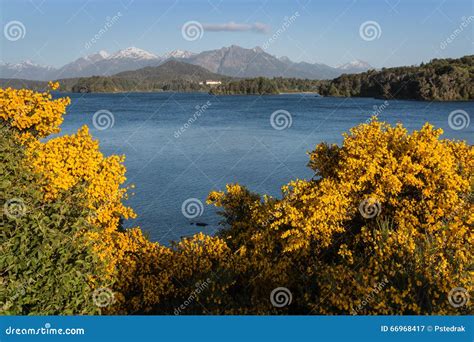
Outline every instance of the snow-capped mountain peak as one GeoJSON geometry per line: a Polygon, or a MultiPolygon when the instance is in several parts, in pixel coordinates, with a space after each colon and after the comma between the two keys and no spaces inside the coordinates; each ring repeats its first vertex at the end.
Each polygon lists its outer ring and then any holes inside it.
{"type": "Polygon", "coordinates": [[[30,60],[27,60],[20,63],[12,64],[14,63],[0,63],[0,77],[3,78],[29,79],[38,80],[53,79],[49,77],[56,69],[52,66],[42,65],[35,63],[30,60]]]}
{"type": "Polygon", "coordinates": [[[95,62],[106,59],[110,57],[110,54],[103,50],[100,51],[94,54],[89,55],[84,57],[85,60],[91,62],[95,62]]]}
{"type": "Polygon", "coordinates": [[[104,59],[109,57],[110,55],[109,53],[103,50],[101,50],[96,54],[99,55],[103,58],[104,58],[104,59]]]}
{"type": "Polygon", "coordinates": [[[52,69],[53,69],[53,67],[46,65],[41,65],[34,62],[30,60],[25,60],[25,61],[18,63],[14,64],[10,63],[2,63],[2,65],[9,68],[13,70],[22,70],[30,68],[39,68],[47,70],[52,69]]]}
{"type": "Polygon", "coordinates": [[[40,65],[36,63],[28,59],[26,60],[21,63],[20,63],[16,65],[32,66],[38,66],[40,65]]]}
{"type": "Polygon", "coordinates": [[[136,59],[145,60],[156,59],[159,57],[157,56],[144,50],[134,47],[128,47],[128,48],[121,50],[118,51],[107,58],[108,59],[136,59]]]}
{"type": "Polygon", "coordinates": [[[349,74],[352,73],[357,73],[364,72],[368,70],[373,68],[370,64],[364,61],[359,60],[355,60],[338,66],[337,65],[336,69],[343,73],[349,74]]]}
{"type": "Polygon", "coordinates": [[[272,77],[276,76],[317,79],[328,79],[336,77],[342,74],[359,73],[373,68],[367,63],[360,60],[356,60],[336,67],[331,67],[324,64],[301,62],[294,62],[286,57],[277,57],[269,54],[260,48],[243,48],[236,45],[215,50],[205,51],[196,54],[183,50],[172,50],[162,56],[158,56],[147,51],[134,47],[129,47],[118,51],[110,55],[105,51],[99,51],[87,56],[83,56],[58,68],[38,65],[30,61],[14,64],[0,62],[0,78],[12,78],[38,80],[45,80],[92,76],[97,75],[109,76],[125,71],[137,70],[141,68],[158,66],[167,59],[172,58],[180,59],[185,62],[201,66],[213,72],[231,76],[238,74],[241,77],[255,77],[259,76],[272,77]],[[241,70],[248,70],[243,75],[241,70]]]}
{"type": "Polygon", "coordinates": [[[176,59],[183,58],[187,58],[191,57],[195,55],[195,53],[189,51],[177,49],[172,51],[171,51],[164,54],[163,57],[164,59],[173,58],[178,58],[176,59]]]}
{"type": "Polygon", "coordinates": [[[350,62],[349,62],[339,66],[337,68],[341,70],[345,70],[357,68],[360,69],[369,69],[373,67],[368,63],[364,61],[359,60],[355,60],[350,62]]]}

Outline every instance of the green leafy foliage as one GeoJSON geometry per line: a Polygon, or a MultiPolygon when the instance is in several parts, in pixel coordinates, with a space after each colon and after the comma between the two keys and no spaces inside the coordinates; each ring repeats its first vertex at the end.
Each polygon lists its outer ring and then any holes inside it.
{"type": "Polygon", "coordinates": [[[2,209],[2,227],[0,233],[0,313],[5,314],[15,314],[19,315],[32,314],[92,314],[98,312],[98,308],[93,304],[91,283],[100,273],[101,264],[94,255],[89,245],[78,233],[84,229],[92,229],[86,221],[86,210],[78,188],[61,194],[59,199],[49,202],[43,202],[43,194],[39,188],[38,176],[32,173],[24,164],[24,152],[22,146],[16,143],[11,130],[3,127],[0,131],[0,194],[2,209]]]}

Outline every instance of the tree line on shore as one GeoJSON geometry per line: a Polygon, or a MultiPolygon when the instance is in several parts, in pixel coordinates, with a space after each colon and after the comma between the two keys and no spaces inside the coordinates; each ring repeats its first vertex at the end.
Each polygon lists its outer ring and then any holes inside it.
{"type": "Polygon", "coordinates": [[[474,100],[474,56],[466,56],[458,59],[434,59],[428,63],[417,66],[386,68],[379,70],[371,70],[357,74],[345,74],[332,80],[318,80],[278,78],[269,79],[261,77],[257,78],[231,81],[211,89],[211,93],[220,95],[239,94],[276,94],[284,92],[315,92],[323,96],[358,97],[369,97],[389,99],[405,99],[445,101],[458,100],[474,100]]]}
{"type": "MultiPolygon", "coordinates": [[[[286,93],[312,92],[324,96],[351,97],[371,97],[389,99],[433,100],[437,101],[470,100],[474,99],[474,56],[467,56],[457,59],[434,59],[428,63],[417,66],[386,68],[379,70],[371,70],[357,74],[345,74],[332,80],[316,80],[278,77],[272,78],[259,77],[244,79],[236,79],[220,76],[223,84],[217,85],[207,85],[190,70],[195,66],[181,64],[166,73],[166,78],[160,77],[145,77],[148,72],[133,71],[128,73],[134,77],[125,75],[117,76],[96,76],[61,80],[61,91],[70,92],[155,92],[164,91],[187,92],[208,92],[215,95],[266,95],[286,93]]],[[[10,86],[16,88],[29,88],[35,90],[43,90],[47,88],[47,82],[19,80],[10,80],[2,79],[0,83],[3,87],[10,86]]],[[[195,72],[206,75],[206,71],[201,68],[195,72]]],[[[160,67],[147,69],[160,70],[160,67]]]]}

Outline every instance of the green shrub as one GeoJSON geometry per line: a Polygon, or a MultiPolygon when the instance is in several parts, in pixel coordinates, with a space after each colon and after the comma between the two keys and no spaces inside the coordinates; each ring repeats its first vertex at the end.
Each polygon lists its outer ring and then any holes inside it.
{"type": "Polygon", "coordinates": [[[2,215],[2,226],[0,232],[0,313],[22,315],[29,314],[96,314],[98,310],[93,301],[91,283],[97,278],[91,276],[100,274],[101,265],[93,254],[91,249],[78,232],[84,229],[92,229],[85,219],[87,214],[78,189],[63,193],[57,201],[43,202],[43,194],[39,188],[38,175],[33,174],[25,164],[23,148],[16,144],[11,129],[1,127],[0,131],[0,192],[2,215]]]}

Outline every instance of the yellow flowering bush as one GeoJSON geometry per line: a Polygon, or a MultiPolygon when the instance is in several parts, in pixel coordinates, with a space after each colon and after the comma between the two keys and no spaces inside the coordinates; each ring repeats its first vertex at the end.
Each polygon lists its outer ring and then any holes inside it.
{"type": "Polygon", "coordinates": [[[98,142],[92,139],[87,126],[83,126],[76,134],[54,138],[45,142],[35,141],[29,145],[28,152],[31,164],[35,171],[43,175],[45,199],[53,198],[61,191],[82,184],[86,184],[86,194],[89,208],[92,214],[90,219],[93,224],[99,225],[106,230],[116,230],[120,217],[127,218],[136,216],[132,210],[122,204],[122,200],[126,198],[126,188],[119,188],[125,181],[125,169],[123,165],[124,157],[116,156],[104,157],[100,151],[98,142]]]}
{"type": "MultiPolygon", "coordinates": [[[[35,180],[34,194],[29,200],[49,210],[59,223],[55,226],[58,246],[67,238],[60,226],[72,221],[71,239],[79,252],[73,255],[95,263],[87,269],[87,287],[82,282],[84,277],[78,277],[74,286],[89,295],[95,288],[106,285],[114,291],[114,303],[101,311],[107,314],[451,314],[470,312],[469,306],[453,307],[448,300],[452,289],[461,288],[472,293],[474,155],[472,147],[463,142],[441,139],[442,131],[427,124],[411,134],[401,125],[394,126],[374,120],[356,127],[346,134],[342,146],[321,143],[310,153],[309,165],[316,175],[310,180],[297,179],[283,186],[281,199],[257,194],[238,184],[228,184],[225,191],[210,192],[207,202],[221,208],[222,228],[215,237],[200,233],[180,240],[167,247],[149,241],[139,228],[123,229],[120,220],[136,216],[123,202],[127,197],[124,156],[104,156],[85,125],[77,133],[44,140],[49,134],[58,133],[69,98],[52,99],[51,94],[0,88],[0,117],[6,131],[3,144],[23,157],[6,159],[12,165],[20,164],[28,178],[35,180]],[[275,306],[270,295],[275,288],[287,287],[293,300],[283,307],[275,306]],[[55,212],[68,212],[69,217],[56,216],[55,212]],[[62,208],[61,202],[65,198],[69,202],[62,208]]],[[[95,313],[98,309],[87,303],[71,306],[66,310],[78,310],[82,313],[95,313]]],[[[11,219],[8,238],[1,242],[17,241],[16,221],[11,219]]],[[[5,269],[14,258],[15,247],[10,245],[8,258],[0,258],[0,266],[5,269]]],[[[28,302],[26,297],[24,306],[18,305],[10,312],[24,312],[28,302]]],[[[24,189],[11,189],[10,182],[1,182],[10,186],[3,192],[14,194],[24,189]]],[[[35,301],[35,312],[41,312],[43,298],[35,301]]],[[[26,275],[10,273],[10,279],[23,279],[26,275]]],[[[36,220],[28,221],[36,230],[42,231],[36,220]]],[[[68,260],[68,251],[61,250],[61,260],[68,260]]],[[[55,279],[49,279],[48,289],[55,289],[55,279]]],[[[64,299],[55,292],[55,302],[60,303],[64,299]]],[[[37,213],[36,217],[49,221],[47,215],[37,213]]],[[[50,89],[57,89],[59,84],[51,82],[50,89]]],[[[51,312],[59,313],[59,304],[51,312]]],[[[23,257],[28,258],[27,247],[23,257]]]]}
{"type": "MultiPolygon", "coordinates": [[[[31,136],[41,138],[60,131],[59,127],[62,122],[66,107],[70,104],[70,99],[66,97],[59,98],[54,100],[49,92],[36,92],[25,89],[18,90],[10,88],[4,89],[0,87],[0,118],[10,126],[20,132],[22,137],[27,138],[31,136]]],[[[56,85],[51,84],[52,88],[56,85]]]]}
{"type": "MultiPolygon", "coordinates": [[[[59,126],[62,122],[66,107],[70,102],[70,98],[60,98],[53,100],[49,92],[39,93],[28,90],[9,89],[0,89],[0,116],[5,124],[16,132],[25,150],[25,163],[34,173],[39,175],[39,185],[43,192],[43,200],[47,203],[55,201],[65,192],[74,189],[80,189],[82,200],[81,205],[88,213],[87,220],[95,229],[85,227],[77,233],[93,242],[95,252],[107,265],[105,274],[90,279],[92,287],[99,280],[107,280],[110,284],[117,275],[124,271],[119,268],[124,253],[116,248],[130,248],[122,241],[133,241],[134,231],[119,232],[121,218],[135,217],[133,210],[122,203],[127,197],[127,189],[122,187],[125,177],[124,157],[116,156],[104,157],[99,150],[99,144],[90,135],[87,126],[82,127],[76,134],[57,137],[46,141],[39,139],[60,131],[59,126]]],[[[50,83],[51,89],[57,89],[58,83],[50,83]]]]}
{"type": "MultiPolygon", "coordinates": [[[[42,188],[40,184],[41,176],[32,172],[26,157],[24,148],[15,137],[18,132],[9,127],[0,126],[0,205],[2,209],[0,236],[0,314],[20,315],[99,314],[99,309],[92,300],[93,290],[89,283],[90,278],[102,279],[105,272],[105,265],[93,250],[91,242],[80,232],[85,230],[92,231],[96,229],[87,222],[88,211],[85,205],[81,187],[64,191],[53,200],[45,202],[42,188]]],[[[101,280],[99,285],[105,286],[101,280]]]]}
{"type": "MultiPolygon", "coordinates": [[[[261,298],[268,297],[270,287],[285,286],[292,291],[294,300],[285,312],[337,313],[384,314],[450,314],[463,311],[449,304],[448,295],[452,288],[461,287],[472,293],[472,248],[473,236],[472,191],[474,163],[472,147],[464,143],[440,139],[442,132],[427,124],[420,130],[410,134],[400,125],[393,126],[374,120],[370,123],[358,126],[345,135],[343,146],[320,144],[310,155],[309,165],[315,172],[315,180],[295,180],[282,188],[283,195],[280,200],[261,199],[257,196],[249,197],[248,191],[236,185],[228,186],[227,192],[210,193],[209,201],[224,209],[222,214],[226,218],[228,238],[241,244],[234,247],[244,250],[250,288],[253,303],[261,301],[258,306],[269,312],[272,307],[261,298]]],[[[254,312],[260,312],[257,308],[248,307],[254,312]]]]}
{"type": "Polygon", "coordinates": [[[127,198],[127,188],[120,187],[126,180],[125,176],[124,157],[115,155],[106,157],[100,152],[98,142],[91,137],[87,126],[83,126],[76,134],[61,136],[44,142],[37,140],[30,140],[27,145],[27,154],[29,163],[35,172],[42,175],[41,182],[44,192],[44,197],[46,201],[54,199],[63,191],[80,186],[84,187],[84,195],[89,213],[88,220],[92,225],[102,229],[94,232],[84,231],[95,244],[97,253],[104,260],[108,260],[108,267],[111,278],[116,269],[115,265],[113,240],[111,235],[119,228],[120,219],[132,218],[136,216],[132,209],[123,204],[123,200],[127,198]]]}
{"type": "Polygon", "coordinates": [[[181,313],[186,314],[194,314],[198,313],[213,314],[225,313],[224,309],[230,305],[235,304],[229,292],[236,281],[235,266],[235,261],[232,252],[225,242],[221,238],[209,236],[202,233],[199,233],[191,237],[184,238],[172,247],[173,253],[173,262],[170,268],[173,276],[175,290],[172,299],[170,303],[165,303],[165,311],[169,305],[176,309],[191,295],[195,298],[188,303],[181,313]]]}
{"type": "Polygon", "coordinates": [[[104,245],[108,246],[113,266],[117,270],[113,287],[115,294],[116,304],[106,308],[106,314],[140,314],[149,313],[167,298],[173,294],[175,289],[172,282],[173,254],[170,249],[149,241],[137,227],[123,232],[117,231],[104,237],[109,241],[104,241],[104,245]]]}
{"type": "MultiPolygon", "coordinates": [[[[325,303],[316,302],[312,305],[313,309],[323,313],[342,312],[389,314],[421,314],[425,313],[446,314],[460,312],[449,304],[447,297],[451,289],[461,287],[472,293],[472,206],[471,187],[473,183],[474,157],[472,148],[463,142],[456,142],[439,139],[442,132],[427,124],[420,130],[410,134],[400,124],[393,127],[375,120],[371,123],[355,127],[345,138],[343,146],[337,151],[332,169],[324,170],[326,179],[331,179],[342,189],[347,189],[347,197],[351,204],[345,213],[350,217],[345,222],[345,230],[334,239],[331,248],[338,253],[331,262],[323,264],[318,278],[321,291],[319,295],[327,298],[325,303]],[[378,292],[376,298],[368,304],[361,305],[380,282],[386,283],[385,289],[378,292]]],[[[311,166],[320,164],[320,149],[311,154],[311,166]]]]}

